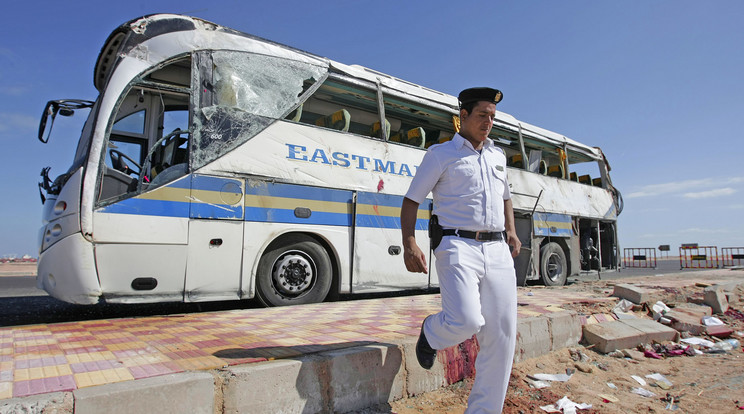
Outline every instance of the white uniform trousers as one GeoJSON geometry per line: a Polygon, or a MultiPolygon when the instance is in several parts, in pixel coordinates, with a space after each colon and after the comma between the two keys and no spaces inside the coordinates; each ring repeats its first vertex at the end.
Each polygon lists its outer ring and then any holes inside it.
{"type": "Polygon", "coordinates": [[[502,241],[484,242],[453,236],[445,236],[435,251],[436,263],[442,301],[442,311],[427,318],[424,325],[424,332],[431,348],[442,349],[456,345],[476,335],[480,348],[475,363],[476,377],[469,399],[466,413],[501,413],[511,372],[516,338],[517,314],[517,293],[515,272],[508,244],[502,241]]]}

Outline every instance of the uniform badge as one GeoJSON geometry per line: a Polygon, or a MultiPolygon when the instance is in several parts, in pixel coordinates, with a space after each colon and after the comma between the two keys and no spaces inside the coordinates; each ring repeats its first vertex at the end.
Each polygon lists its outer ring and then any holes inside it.
{"type": "Polygon", "coordinates": [[[500,171],[502,172],[504,171],[504,167],[500,165],[496,165],[495,168],[500,171]]]}

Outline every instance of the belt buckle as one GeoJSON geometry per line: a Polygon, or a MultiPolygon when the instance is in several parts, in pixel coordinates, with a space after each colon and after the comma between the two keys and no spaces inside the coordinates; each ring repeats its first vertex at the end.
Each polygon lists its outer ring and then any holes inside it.
{"type": "Polygon", "coordinates": [[[483,242],[489,241],[490,240],[482,239],[481,238],[481,234],[482,236],[485,232],[486,234],[489,232],[486,232],[476,231],[475,238],[476,241],[483,242]]]}

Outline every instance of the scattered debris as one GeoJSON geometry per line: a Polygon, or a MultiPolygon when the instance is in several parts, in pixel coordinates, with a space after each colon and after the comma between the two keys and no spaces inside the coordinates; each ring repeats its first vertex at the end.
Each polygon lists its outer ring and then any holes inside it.
{"type": "Polygon", "coordinates": [[[598,394],[597,396],[599,397],[605,402],[617,403],[619,400],[618,398],[605,394],[598,394]]]}
{"type": "Polygon", "coordinates": [[[553,381],[564,382],[568,381],[572,376],[568,374],[548,374],[540,373],[538,374],[528,375],[528,378],[538,381],[553,381]]]}
{"type": "Polygon", "coordinates": [[[665,408],[667,410],[676,410],[680,407],[675,403],[680,401],[681,396],[673,396],[667,392],[666,396],[661,398],[661,401],[666,402],[667,402],[667,404],[665,408]]]}
{"type": "Polygon", "coordinates": [[[632,392],[639,395],[650,398],[656,397],[656,394],[643,388],[639,387],[632,389],[632,392]]]}
{"type": "Polygon", "coordinates": [[[565,396],[553,404],[539,407],[543,410],[550,413],[554,413],[575,414],[577,410],[583,410],[592,408],[592,405],[583,403],[579,404],[572,401],[565,396]]]}
{"type": "Polygon", "coordinates": [[[663,389],[667,390],[673,386],[672,382],[667,379],[666,377],[659,373],[653,373],[655,374],[650,374],[645,376],[646,378],[651,379],[655,381],[654,385],[656,385],[663,389]]]}

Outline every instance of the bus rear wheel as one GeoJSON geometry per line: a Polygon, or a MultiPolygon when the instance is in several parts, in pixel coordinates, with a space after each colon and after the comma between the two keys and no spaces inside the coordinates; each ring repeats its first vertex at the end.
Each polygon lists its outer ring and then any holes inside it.
{"type": "Polygon", "coordinates": [[[543,246],[540,251],[540,272],[542,280],[546,286],[562,286],[565,284],[567,276],[567,263],[565,254],[559,244],[551,242],[543,246]]]}
{"type": "Polygon", "coordinates": [[[257,274],[257,297],[263,305],[269,307],[323,302],[331,288],[332,271],[330,258],[326,250],[310,237],[302,235],[293,235],[271,245],[260,259],[257,274]]]}

